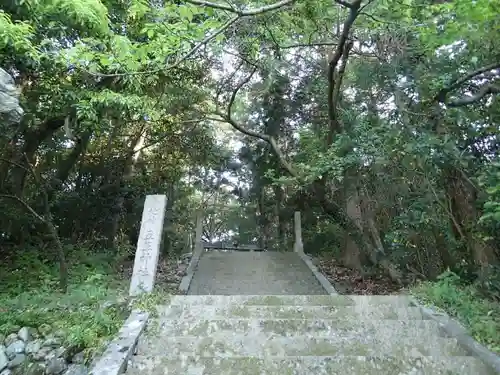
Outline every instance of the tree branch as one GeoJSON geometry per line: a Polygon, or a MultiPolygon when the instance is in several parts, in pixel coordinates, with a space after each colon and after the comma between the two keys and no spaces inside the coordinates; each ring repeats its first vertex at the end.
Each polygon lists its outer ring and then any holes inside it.
{"type": "Polygon", "coordinates": [[[46,224],[47,222],[44,218],[31,208],[25,201],[18,197],[13,195],[4,194],[0,194],[0,198],[7,198],[16,201],[35,217],[35,218],[41,222],[41,223],[46,224]]]}
{"type": "Polygon", "coordinates": [[[446,103],[447,99],[447,95],[452,91],[458,88],[465,83],[470,80],[478,76],[489,72],[493,70],[500,69],[500,61],[480,68],[469,73],[464,76],[453,81],[448,85],[440,90],[436,96],[434,97],[434,101],[436,101],[453,107],[457,107],[466,105],[471,104],[481,99],[486,95],[491,93],[494,94],[498,93],[497,88],[491,85],[487,85],[477,93],[477,94],[464,99],[455,101],[450,103],[446,103]]]}
{"type": "Polygon", "coordinates": [[[218,29],[206,37],[185,54],[181,56],[178,60],[171,64],[161,68],[150,70],[132,72],[107,74],[103,73],[95,73],[88,71],[84,70],[89,74],[96,77],[111,77],[130,76],[148,74],[155,74],[165,70],[168,70],[176,68],[183,62],[189,58],[193,55],[200,49],[211,41],[219,35],[226,31],[228,28],[241,18],[240,16],[234,16],[227,21],[218,29]]]}
{"type": "Polygon", "coordinates": [[[349,14],[344,23],[337,47],[332,57],[330,58],[328,66],[328,104],[329,126],[329,135],[327,138],[327,146],[329,146],[333,140],[333,136],[336,130],[337,131],[339,126],[336,112],[336,108],[338,104],[338,95],[335,95],[336,90],[340,90],[340,81],[337,85],[336,79],[341,79],[337,73],[337,67],[341,58],[345,57],[341,67],[344,71],[347,63],[348,55],[352,45],[347,43],[351,29],[358,15],[361,4],[361,0],[356,0],[349,4],[349,14]]]}
{"type": "Polygon", "coordinates": [[[488,84],[481,88],[476,94],[470,95],[445,103],[449,107],[455,108],[469,105],[477,102],[489,94],[500,94],[500,87],[492,84],[488,84]]]}
{"type": "Polygon", "coordinates": [[[227,113],[227,117],[231,119],[231,113],[234,102],[239,91],[244,85],[248,83],[253,76],[257,69],[258,68],[254,67],[253,68],[250,74],[243,80],[237,85],[231,96],[228,106],[227,113]]]}
{"type": "Polygon", "coordinates": [[[221,34],[237,21],[238,21],[240,17],[236,16],[227,21],[217,30],[213,33],[209,35],[205,38],[177,61],[171,65],[166,68],[168,70],[176,67],[184,61],[186,60],[199,50],[199,49],[207,44],[216,37],[221,34]]]}
{"type": "Polygon", "coordinates": [[[220,122],[224,122],[230,124],[233,128],[246,135],[259,139],[268,143],[278,158],[284,169],[292,176],[298,178],[298,174],[292,166],[286,159],[284,155],[281,151],[274,137],[248,129],[235,121],[232,117],[232,107],[239,91],[246,83],[248,83],[255,72],[257,68],[255,66],[249,75],[237,85],[231,96],[226,113],[219,110],[212,113],[220,117],[208,117],[205,119],[220,122]]]}
{"type": "Polygon", "coordinates": [[[191,4],[222,10],[237,14],[239,17],[252,16],[261,14],[278,9],[291,4],[296,0],[283,0],[276,3],[258,8],[245,10],[238,9],[232,6],[220,4],[202,0],[186,0],[186,2],[191,4]]]}

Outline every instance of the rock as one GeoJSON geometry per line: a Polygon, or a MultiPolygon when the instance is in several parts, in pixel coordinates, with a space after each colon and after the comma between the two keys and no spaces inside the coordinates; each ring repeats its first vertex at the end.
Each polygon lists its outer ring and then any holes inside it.
{"type": "Polygon", "coordinates": [[[12,371],[10,369],[6,369],[2,371],[0,371],[0,375],[12,375],[12,371]]]}
{"type": "Polygon", "coordinates": [[[29,330],[30,340],[34,339],[38,339],[40,336],[37,329],[32,327],[30,327],[29,330]]]}
{"type": "Polygon", "coordinates": [[[4,349],[0,349],[0,371],[4,370],[7,367],[9,360],[6,354],[4,349]]]}
{"type": "Polygon", "coordinates": [[[37,361],[44,360],[45,360],[46,357],[49,356],[52,351],[52,348],[50,347],[43,347],[35,353],[32,354],[32,358],[37,361]]]}
{"type": "Polygon", "coordinates": [[[16,354],[20,354],[24,352],[26,345],[22,340],[17,340],[12,343],[8,346],[7,347],[5,351],[6,354],[9,359],[13,359],[14,358],[16,354]]]}
{"type": "Polygon", "coordinates": [[[0,68],[0,118],[1,122],[8,124],[6,125],[16,124],[20,122],[24,112],[19,103],[18,99],[20,92],[16,87],[13,78],[4,70],[0,68]]]}
{"type": "Polygon", "coordinates": [[[66,331],[65,331],[61,329],[58,330],[53,333],[54,337],[59,338],[64,338],[66,335],[66,331]]]}
{"type": "Polygon", "coordinates": [[[25,342],[29,341],[31,338],[30,328],[28,327],[22,327],[19,331],[17,335],[19,339],[23,340],[25,342]]]}
{"type": "Polygon", "coordinates": [[[45,375],[45,366],[39,363],[33,363],[29,364],[25,370],[24,369],[23,375],[45,375]]]}
{"type": "Polygon", "coordinates": [[[18,340],[18,337],[16,333],[12,333],[7,336],[4,341],[6,347],[7,346],[8,346],[14,342],[18,340]]]}
{"type": "Polygon", "coordinates": [[[85,355],[83,351],[78,353],[77,353],[71,358],[71,362],[77,364],[84,364],[85,362],[85,355]]]}
{"type": "Polygon", "coordinates": [[[64,359],[60,358],[53,358],[47,362],[46,374],[49,375],[58,375],[62,373],[66,370],[67,366],[66,362],[64,359]]]}
{"type": "Polygon", "coordinates": [[[26,355],[24,354],[16,354],[13,359],[9,362],[8,367],[11,369],[20,366],[26,359],[26,355]]]}
{"type": "Polygon", "coordinates": [[[57,358],[63,358],[66,360],[69,356],[68,349],[64,347],[58,347],[60,348],[56,349],[52,352],[54,357],[57,358]]]}
{"type": "Polygon", "coordinates": [[[41,335],[45,336],[49,334],[52,329],[52,327],[50,325],[46,324],[42,324],[38,327],[38,331],[41,335]]]}
{"type": "Polygon", "coordinates": [[[64,375],[87,375],[89,371],[89,370],[86,366],[79,364],[74,364],[70,365],[64,375]]]}
{"type": "Polygon", "coordinates": [[[45,341],[43,342],[42,346],[45,347],[57,347],[61,345],[61,339],[57,337],[53,336],[47,336],[45,341]]]}
{"type": "Polygon", "coordinates": [[[33,354],[37,352],[41,349],[42,345],[42,340],[38,339],[28,342],[25,348],[25,353],[28,354],[33,354]]]}

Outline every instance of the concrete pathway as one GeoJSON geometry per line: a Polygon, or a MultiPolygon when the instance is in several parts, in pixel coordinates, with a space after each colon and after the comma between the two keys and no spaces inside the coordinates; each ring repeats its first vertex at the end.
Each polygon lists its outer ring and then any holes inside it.
{"type": "Polygon", "coordinates": [[[194,295],[317,295],[326,293],[310,270],[294,252],[256,252],[222,251],[211,250],[203,253],[200,260],[187,294],[194,295]]]}

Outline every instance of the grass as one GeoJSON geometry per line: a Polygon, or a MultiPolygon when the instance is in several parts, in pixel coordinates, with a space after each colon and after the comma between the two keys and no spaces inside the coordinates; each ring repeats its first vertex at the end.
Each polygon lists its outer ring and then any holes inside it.
{"type": "Polygon", "coordinates": [[[84,350],[89,357],[102,348],[103,344],[117,332],[128,315],[127,301],[125,297],[128,286],[128,280],[120,280],[119,275],[113,267],[116,260],[110,254],[91,255],[87,249],[66,248],[70,265],[70,276],[68,292],[64,295],[58,291],[58,271],[56,262],[43,259],[35,249],[29,249],[16,253],[7,266],[3,265],[0,280],[2,287],[0,294],[0,335],[6,335],[24,326],[49,329],[63,338],[65,345],[77,351],[84,350]]]}
{"type": "Polygon", "coordinates": [[[434,306],[455,318],[468,330],[469,334],[492,351],[500,354],[500,305],[482,296],[477,290],[474,285],[463,285],[457,275],[451,272],[447,272],[436,282],[424,282],[413,288],[411,292],[418,300],[427,305],[434,306]]]}

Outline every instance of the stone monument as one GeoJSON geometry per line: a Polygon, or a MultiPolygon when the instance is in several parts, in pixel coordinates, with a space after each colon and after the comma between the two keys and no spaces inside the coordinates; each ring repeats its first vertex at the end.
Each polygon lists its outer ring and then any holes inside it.
{"type": "Polygon", "coordinates": [[[130,296],[135,296],[144,292],[148,293],[152,292],[154,285],[163,231],[163,226],[166,203],[166,195],[148,195],[145,200],[139,236],[138,241],[129,293],[130,296]]]}

